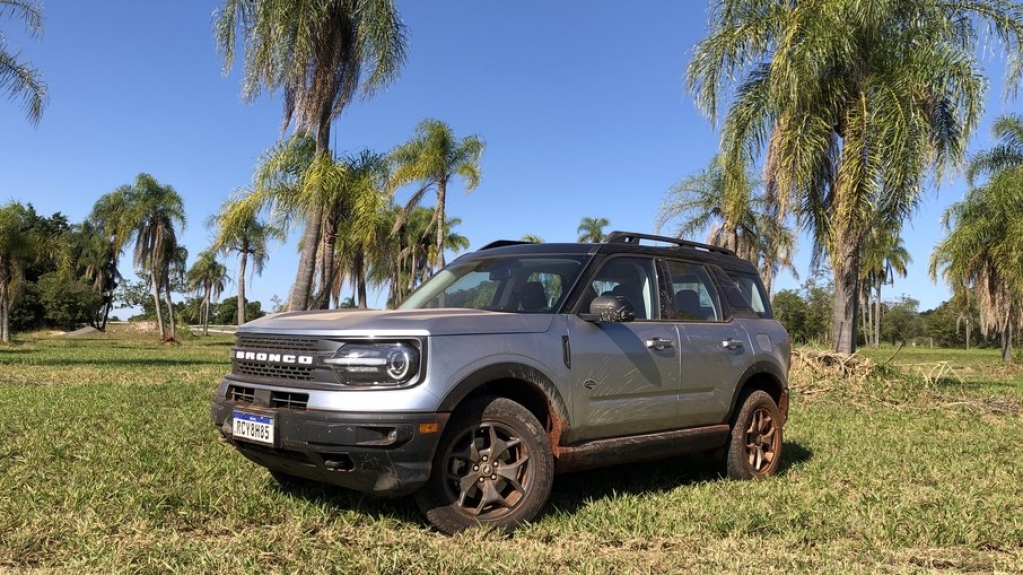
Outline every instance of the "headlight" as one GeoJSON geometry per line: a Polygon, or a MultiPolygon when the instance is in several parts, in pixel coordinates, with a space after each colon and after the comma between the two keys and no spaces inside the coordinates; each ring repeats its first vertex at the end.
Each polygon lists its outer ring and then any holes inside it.
{"type": "Polygon", "coordinates": [[[402,386],[415,384],[420,377],[421,354],[419,347],[411,342],[376,342],[372,343],[346,343],[330,358],[325,359],[324,363],[331,367],[342,384],[365,386],[402,386]]]}

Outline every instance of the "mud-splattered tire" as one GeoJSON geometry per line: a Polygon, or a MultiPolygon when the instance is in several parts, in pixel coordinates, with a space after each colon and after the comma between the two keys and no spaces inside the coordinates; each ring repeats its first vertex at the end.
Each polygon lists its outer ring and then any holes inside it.
{"type": "Polygon", "coordinates": [[[728,477],[736,479],[762,479],[776,472],[780,464],[782,451],[782,422],[779,408],[771,396],[764,391],[756,390],[747,394],[741,399],[739,411],[732,426],[730,439],[725,457],[726,472],[728,477]]]}
{"type": "Polygon", "coordinates": [[[548,500],[553,480],[554,462],[550,443],[542,425],[532,413],[520,404],[506,398],[487,396],[471,400],[457,410],[447,425],[434,459],[430,480],[415,496],[417,504],[430,523],[441,532],[452,534],[474,526],[492,527],[509,532],[536,516],[548,500]]]}

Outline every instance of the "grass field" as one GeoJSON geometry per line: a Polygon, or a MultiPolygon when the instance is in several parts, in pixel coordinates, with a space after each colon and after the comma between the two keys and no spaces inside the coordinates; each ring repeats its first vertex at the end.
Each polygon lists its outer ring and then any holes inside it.
{"type": "MultiPolygon", "coordinates": [[[[378,499],[327,487],[283,493],[266,473],[218,442],[207,413],[214,386],[227,367],[231,337],[209,337],[170,347],[122,334],[91,339],[26,338],[0,352],[0,573],[490,573],[1023,573],[1023,414],[1023,368],[998,364],[997,352],[904,349],[874,377],[842,381],[801,373],[793,378],[794,396],[781,475],[759,483],[722,480],[702,456],[559,476],[546,514],[511,537],[471,531],[449,539],[428,529],[408,499],[378,499]]],[[[895,350],[863,352],[880,364],[895,350]]]]}

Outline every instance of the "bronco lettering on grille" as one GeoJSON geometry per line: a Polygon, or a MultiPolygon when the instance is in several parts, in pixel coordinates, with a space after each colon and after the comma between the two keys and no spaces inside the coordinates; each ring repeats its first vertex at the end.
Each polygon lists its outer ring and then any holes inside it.
{"type": "Polygon", "coordinates": [[[313,365],[313,357],[304,355],[283,354],[234,350],[234,358],[239,360],[272,363],[307,365],[313,365]]]}

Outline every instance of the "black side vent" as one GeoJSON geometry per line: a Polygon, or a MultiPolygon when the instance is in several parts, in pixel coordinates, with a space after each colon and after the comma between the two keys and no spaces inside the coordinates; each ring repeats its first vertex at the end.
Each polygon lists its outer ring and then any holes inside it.
{"type": "Polygon", "coordinates": [[[274,408],[301,411],[306,411],[309,397],[308,393],[302,393],[275,391],[269,392],[269,405],[266,404],[266,391],[263,391],[263,398],[257,402],[256,389],[235,385],[230,385],[227,391],[226,400],[233,402],[242,403],[274,408]]]}
{"type": "Polygon", "coordinates": [[[228,401],[243,403],[255,403],[255,393],[254,389],[235,385],[231,385],[228,389],[226,397],[228,401]]]}

